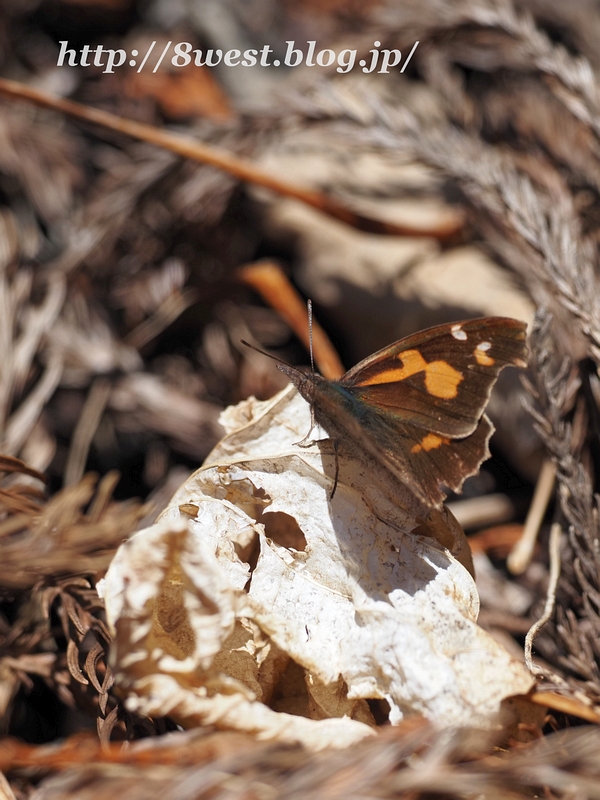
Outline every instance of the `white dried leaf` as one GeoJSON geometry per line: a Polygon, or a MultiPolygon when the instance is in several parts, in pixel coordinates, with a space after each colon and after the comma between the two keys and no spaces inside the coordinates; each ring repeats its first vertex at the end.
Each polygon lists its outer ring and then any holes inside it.
{"type": "Polygon", "coordinates": [[[155,526],[139,533],[119,550],[106,578],[105,593],[109,618],[116,631],[114,662],[118,681],[129,695],[128,706],[146,714],[170,714],[182,724],[210,724],[253,731],[263,737],[302,742],[311,747],[344,746],[371,732],[374,721],[364,699],[386,699],[392,724],[407,716],[422,715],[441,724],[490,726],[503,698],[529,691],[533,676],[476,624],[479,603],[474,581],[465,568],[434,540],[413,534],[418,506],[396,485],[389,487],[376,472],[347,457],[339,456],[340,479],[334,498],[330,499],[335,463],[330,442],[298,447],[311,424],[307,405],[291,386],[268,402],[248,401],[224,413],[221,422],[229,433],[211,454],[206,465],[185,481],[155,526]],[[305,699],[273,699],[291,680],[290,665],[300,671],[305,699]],[[291,709],[312,719],[272,710],[291,709]]]}
{"type": "Polygon", "coordinates": [[[149,716],[169,715],[186,727],[202,724],[250,732],[261,738],[290,743],[302,743],[314,749],[349,746],[372,732],[367,725],[349,718],[314,720],[274,711],[261,701],[264,687],[280,676],[289,660],[260,631],[256,625],[243,617],[245,603],[240,588],[248,578],[247,565],[231,559],[232,550],[227,545],[226,529],[229,523],[234,531],[240,520],[240,514],[228,507],[215,526],[215,540],[226,546],[217,548],[217,555],[190,532],[185,524],[171,524],[165,520],[137,534],[120,548],[101,587],[114,637],[112,656],[118,682],[127,695],[126,706],[130,711],[149,716]],[[235,622],[236,606],[241,617],[235,622]]]}

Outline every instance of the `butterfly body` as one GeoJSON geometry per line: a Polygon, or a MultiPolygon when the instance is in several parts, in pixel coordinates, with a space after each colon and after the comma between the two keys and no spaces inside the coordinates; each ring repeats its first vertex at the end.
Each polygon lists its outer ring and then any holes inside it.
{"type": "Polygon", "coordinates": [[[484,412],[492,388],[501,369],[507,366],[526,366],[525,323],[508,318],[492,317],[438,326],[402,339],[363,360],[336,382],[315,374],[305,373],[286,364],[278,364],[312,408],[315,420],[323,427],[334,441],[365,461],[373,459],[408,487],[426,505],[438,508],[445,496],[440,485],[459,491],[465,478],[476,473],[482,461],[489,456],[488,442],[494,428],[484,412]]]}

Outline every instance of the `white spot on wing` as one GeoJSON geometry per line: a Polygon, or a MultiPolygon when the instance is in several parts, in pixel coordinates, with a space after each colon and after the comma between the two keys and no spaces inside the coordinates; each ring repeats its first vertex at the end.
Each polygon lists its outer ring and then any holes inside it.
{"type": "Polygon", "coordinates": [[[491,347],[492,346],[490,342],[486,341],[484,341],[477,345],[477,349],[484,352],[488,351],[491,347]]]}
{"type": "Polygon", "coordinates": [[[460,325],[455,325],[451,327],[451,333],[454,338],[458,340],[463,340],[461,341],[467,340],[467,335],[460,325]]]}

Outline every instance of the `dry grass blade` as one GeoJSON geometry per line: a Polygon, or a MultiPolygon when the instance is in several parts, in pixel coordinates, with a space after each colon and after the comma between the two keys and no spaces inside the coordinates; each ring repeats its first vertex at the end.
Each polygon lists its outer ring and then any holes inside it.
{"type": "Polygon", "coordinates": [[[156,337],[198,299],[197,292],[193,289],[189,289],[183,292],[175,292],[164,300],[156,310],[154,314],[139,325],[126,336],[125,341],[128,345],[139,349],[156,337]]]}
{"type": "Polygon", "coordinates": [[[25,270],[18,271],[12,279],[5,268],[0,273],[0,306],[2,310],[0,325],[0,339],[3,355],[0,373],[0,445],[3,452],[13,455],[18,454],[39,418],[43,407],[54,392],[62,375],[62,355],[58,349],[50,352],[45,367],[41,370],[36,368],[35,359],[44,342],[45,338],[55,323],[62,309],[66,291],[64,277],[56,273],[46,280],[46,293],[41,303],[34,305],[31,298],[33,287],[32,275],[25,270]],[[37,376],[36,382],[31,381],[32,374],[37,376]]]}
{"type": "Polygon", "coordinates": [[[75,428],[65,471],[64,484],[68,486],[79,482],[84,473],[87,456],[93,437],[96,432],[109,397],[111,387],[109,381],[103,378],[97,378],[92,385],[82,412],[75,428]]]}
{"type": "MultiPolygon", "coordinates": [[[[88,476],[79,483],[60,492],[44,505],[24,499],[16,485],[0,492],[0,505],[4,518],[0,524],[0,582],[5,589],[24,590],[32,587],[45,577],[50,576],[93,574],[107,566],[117,545],[135,530],[137,523],[147,511],[138,503],[132,502],[104,504],[102,510],[94,509],[91,519],[83,510],[94,498],[97,479],[93,476],[88,476]]],[[[102,483],[98,490],[98,496],[103,494],[102,483]]],[[[114,481],[110,475],[107,479],[109,486],[114,481]]]]}
{"type": "Polygon", "coordinates": [[[253,744],[248,738],[230,734],[176,733],[124,749],[111,746],[102,750],[89,739],[76,738],[58,747],[32,748],[7,740],[0,745],[0,765],[13,769],[34,766],[64,772],[43,782],[37,794],[42,800],[108,798],[117,793],[132,799],[153,798],[206,800],[221,792],[234,799],[258,796],[285,796],[293,800],[308,798],[362,798],[435,795],[454,800],[476,792],[493,799],[528,798],[534,794],[554,792],[564,796],[597,797],[600,790],[600,774],[597,762],[598,729],[585,728],[560,732],[522,749],[496,756],[482,757],[483,741],[464,731],[436,733],[428,727],[407,726],[363,744],[358,751],[320,754],[307,761],[305,753],[297,748],[253,744]]]}
{"type": "Polygon", "coordinates": [[[0,471],[8,473],[18,473],[30,476],[44,483],[47,481],[46,476],[37,470],[31,468],[20,459],[5,455],[0,455],[0,471]]]}

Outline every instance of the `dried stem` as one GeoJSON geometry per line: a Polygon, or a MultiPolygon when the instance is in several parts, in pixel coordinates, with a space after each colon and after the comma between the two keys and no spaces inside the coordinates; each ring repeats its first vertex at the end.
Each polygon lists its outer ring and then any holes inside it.
{"type": "Polygon", "coordinates": [[[183,157],[219,168],[238,179],[270,190],[278,194],[298,200],[336,219],[365,232],[401,236],[424,236],[442,239],[453,238],[463,226],[462,215],[457,215],[435,228],[423,228],[378,220],[356,213],[338,201],[318,191],[296,186],[264,171],[247,159],[232,154],[219,147],[206,145],[191,138],[165,131],[150,125],[126,119],[102,110],[89,107],[10,80],[0,79],[0,93],[13,98],[30,101],[40,106],[51,109],[158,146],[183,157]]]}
{"type": "Polygon", "coordinates": [[[541,629],[551,618],[553,614],[556,600],[556,593],[560,571],[560,549],[562,530],[559,523],[554,523],[551,529],[549,546],[550,562],[550,572],[545,607],[542,615],[531,627],[526,637],[524,647],[526,664],[532,673],[538,675],[548,675],[548,671],[534,664],[532,654],[533,644],[537,634],[541,629]]]}
{"type": "MultiPolygon", "coordinates": [[[[309,349],[309,332],[306,305],[279,265],[271,261],[262,261],[240,267],[237,272],[239,278],[258,292],[266,302],[282,316],[306,348],[309,349]]],[[[340,378],[345,371],[332,343],[319,323],[315,320],[312,327],[315,360],[322,375],[331,380],[340,378]]]]}

